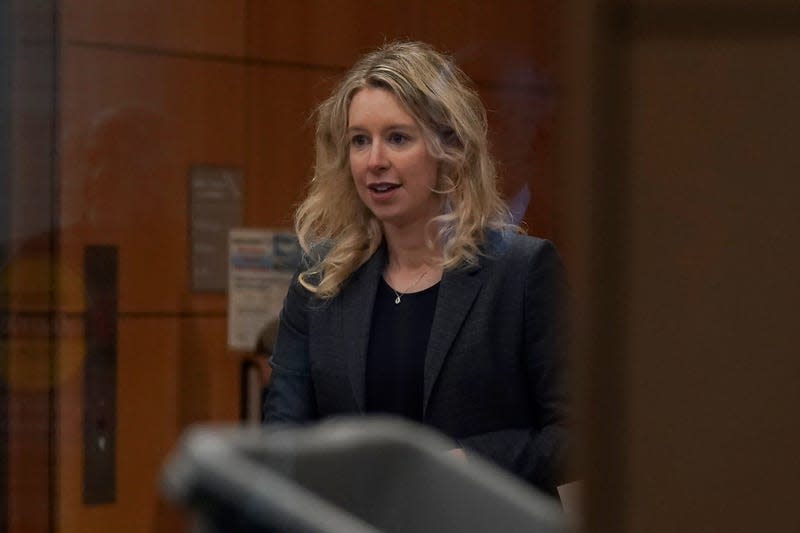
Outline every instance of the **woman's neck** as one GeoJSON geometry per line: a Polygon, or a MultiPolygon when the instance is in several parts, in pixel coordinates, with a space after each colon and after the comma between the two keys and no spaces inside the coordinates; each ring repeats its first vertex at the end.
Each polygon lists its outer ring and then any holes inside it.
{"type": "Polygon", "coordinates": [[[412,233],[402,233],[384,232],[388,254],[387,263],[383,275],[385,280],[395,291],[403,294],[424,290],[436,284],[442,279],[443,273],[440,263],[441,254],[439,250],[430,248],[420,232],[412,233]]]}
{"type": "Polygon", "coordinates": [[[406,271],[412,271],[423,268],[427,268],[435,266],[441,255],[439,250],[429,246],[423,233],[417,229],[406,231],[392,227],[384,227],[384,237],[386,242],[388,255],[387,269],[406,271]]]}

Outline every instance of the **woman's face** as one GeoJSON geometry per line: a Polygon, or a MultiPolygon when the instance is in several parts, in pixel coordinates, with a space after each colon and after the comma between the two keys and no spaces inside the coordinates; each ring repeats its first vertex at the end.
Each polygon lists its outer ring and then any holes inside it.
{"type": "Polygon", "coordinates": [[[355,186],[362,201],[378,219],[386,225],[401,227],[427,222],[440,212],[440,197],[431,191],[437,185],[438,161],[429,153],[421,127],[413,117],[402,106],[392,92],[378,88],[363,88],[355,94],[350,105],[348,119],[349,161],[355,186]]]}

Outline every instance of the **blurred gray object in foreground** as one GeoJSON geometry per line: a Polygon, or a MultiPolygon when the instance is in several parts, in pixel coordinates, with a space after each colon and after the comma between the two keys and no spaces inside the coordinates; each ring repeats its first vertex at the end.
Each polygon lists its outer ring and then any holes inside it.
{"type": "Polygon", "coordinates": [[[306,426],[224,427],[199,427],[188,430],[163,469],[162,487],[165,495],[191,510],[205,532],[345,532],[349,533],[384,532],[477,532],[500,531],[507,533],[566,532],[564,514],[553,500],[479,458],[465,462],[444,452],[453,444],[427,428],[401,420],[363,417],[338,419],[306,426]]]}

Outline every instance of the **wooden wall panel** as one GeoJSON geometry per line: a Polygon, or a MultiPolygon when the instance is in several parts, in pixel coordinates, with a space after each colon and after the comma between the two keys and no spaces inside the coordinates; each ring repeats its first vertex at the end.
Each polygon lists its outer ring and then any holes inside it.
{"type": "Polygon", "coordinates": [[[179,322],[179,335],[180,343],[178,351],[180,370],[177,383],[180,427],[184,428],[193,423],[214,421],[219,422],[223,421],[234,422],[239,418],[240,388],[240,368],[241,358],[236,354],[227,351],[227,321],[225,316],[194,316],[181,318],[179,322]]]}
{"type": "MultiPolygon", "coordinates": [[[[66,318],[62,319],[62,328],[74,334],[63,337],[59,347],[60,374],[58,392],[58,533],[85,533],[115,531],[146,532],[172,530],[180,521],[159,498],[157,488],[160,468],[165,456],[174,445],[181,430],[179,404],[181,394],[180,357],[183,352],[180,320],[159,318],[123,318],[119,320],[117,419],[117,478],[116,501],[112,504],[87,506],[82,503],[83,387],[82,357],[85,352],[85,344],[82,339],[82,318],[66,318]]],[[[196,357],[201,361],[207,354],[192,345],[196,357]]]]}
{"type": "Polygon", "coordinates": [[[632,490],[629,496],[630,531],[786,531],[800,528],[800,516],[793,507],[796,480],[800,479],[800,422],[793,407],[800,404],[800,364],[796,358],[800,332],[792,319],[800,289],[797,274],[800,264],[796,248],[800,217],[795,200],[800,197],[797,175],[800,159],[795,140],[800,137],[800,106],[794,96],[800,93],[800,38],[751,41],[641,40],[631,46],[632,92],[630,146],[631,197],[630,306],[626,315],[630,330],[627,390],[631,422],[627,456],[632,490]]]}
{"type": "Polygon", "coordinates": [[[53,473],[50,467],[50,431],[51,405],[49,392],[51,371],[51,344],[48,337],[49,322],[45,316],[13,316],[8,317],[11,333],[10,338],[1,340],[0,356],[7,358],[3,367],[7,374],[0,377],[6,381],[7,391],[7,420],[3,421],[9,436],[7,447],[8,471],[7,488],[8,492],[7,511],[8,523],[1,525],[11,532],[46,532],[50,524],[49,506],[52,502],[49,491],[53,473]],[[37,500],[32,495],[40,495],[37,500]]]}
{"type": "MultiPolygon", "coordinates": [[[[69,47],[64,51],[62,113],[64,128],[61,173],[62,275],[69,277],[81,272],[83,247],[88,244],[111,244],[120,246],[120,311],[170,312],[207,309],[224,310],[224,297],[196,297],[189,292],[189,168],[196,163],[244,168],[245,80],[243,66],[221,62],[203,62],[191,59],[130,54],[82,47],[69,47]]],[[[81,304],[71,299],[73,293],[62,293],[61,304],[64,310],[80,310],[81,304]]],[[[66,279],[63,290],[72,289],[66,279]]]]}
{"type": "Polygon", "coordinates": [[[361,54],[388,40],[405,38],[423,40],[455,55],[460,64],[478,81],[524,84],[538,79],[537,70],[551,76],[556,67],[558,19],[560,2],[552,0],[529,1],[523,0],[504,0],[493,2],[450,0],[435,2],[412,1],[397,5],[376,0],[356,3],[345,0],[322,2],[302,0],[288,4],[280,0],[251,1],[248,16],[248,56],[266,60],[288,62],[304,65],[323,65],[347,68],[361,54]]]}
{"type": "Polygon", "coordinates": [[[192,293],[189,287],[189,168],[194,164],[230,166],[244,171],[246,144],[244,140],[246,91],[245,66],[231,62],[131,52],[72,44],[63,53],[62,139],[59,298],[61,312],[78,318],[83,310],[83,248],[92,244],[118,245],[120,262],[119,288],[117,497],[115,505],[83,506],[82,501],[82,346],[62,349],[60,360],[65,368],[59,390],[59,531],[89,532],[114,530],[144,532],[182,530],[182,517],[158,496],[157,478],[162,461],[187,423],[210,420],[234,420],[238,417],[239,389],[238,359],[226,351],[225,295],[192,293]],[[192,318],[197,312],[206,318],[192,318]]]}
{"type": "Polygon", "coordinates": [[[312,0],[297,0],[293,2],[282,0],[250,0],[248,15],[248,56],[271,61],[287,62],[305,65],[321,65],[347,67],[362,53],[387,40],[412,37],[420,33],[420,9],[417,0],[398,4],[379,0],[366,0],[358,2],[347,0],[331,0],[324,2],[312,0]]]}
{"type": "Polygon", "coordinates": [[[248,115],[250,136],[249,143],[248,187],[245,196],[247,204],[246,217],[248,224],[256,227],[265,226],[291,227],[294,209],[304,196],[311,177],[313,161],[314,124],[311,115],[315,107],[326,97],[341,74],[338,70],[320,69],[304,69],[288,67],[271,66],[250,69],[252,110],[248,115]]]}
{"type": "Polygon", "coordinates": [[[502,191],[513,211],[527,199],[527,207],[522,210],[529,234],[551,238],[556,237],[556,211],[554,199],[556,195],[556,180],[553,156],[554,100],[553,89],[550,85],[544,83],[530,88],[492,86],[479,88],[487,109],[491,147],[497,161],[502,191]]]}
{"type": "Polygon", "coordinates": [[[556,0],[541,0],[533,2],[524,0],[504,0],[492,2],[449,0],[434,2],[424,2],[421,14],[421,38],[453,54],[464,69],[477,81],[517,85],[535,84],[542,75],[553,78],[557,64],[557,26],[561,3],[556,0]]]}
{"type": "Polygon", "coordinates": [[[800,27],[797,9],[769,9],[768,3],[708,8],[709,2],[658,2],[658,9],[628,10],[630,2],[571,1],[568,38],[574,47],[569,58],[569,129],[564,131],[561,157],[574,197],[572,240],[580,257],[578,348],[582,420],[581,456],[586,485],[584,497],[585,529],[592,532],[794,531],[800,527],[800,515],[792,502],[800,472],[800,425],[795,413],[800,397],[796,301],[800,298],[798,241],[800,220],[794,199],[798,197],[797,93],[800,88],[800,27]]]}
{"type": "Polygon", "coordinates": [[[243,56],[244,50],[245,0],[206,1],[186,0],[171,0],[167,2],[156,0],[63,0],[62,4],[62,34],[65,41],[91,42],[109,46],[124,46],[219,55],[243,56]]]}

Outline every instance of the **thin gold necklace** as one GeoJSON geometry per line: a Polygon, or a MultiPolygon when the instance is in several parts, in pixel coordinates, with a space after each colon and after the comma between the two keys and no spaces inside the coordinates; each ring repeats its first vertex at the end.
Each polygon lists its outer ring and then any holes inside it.
{"type": "MultiPolygon", "coordinates": [[[[414,283],[403,291],[398,291],[390,285],[389,286],[395,294],[396,297],[394,301],[395,304],[401,304],[401,297],[404,296],[413,290],[420,282],[423,278],[430,270],[430,268],[428,268],[420,275],[414,283]]],[[[388,285],[388,279],[387,282],[388,285]]]]}

